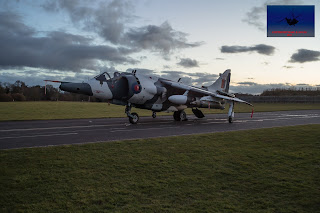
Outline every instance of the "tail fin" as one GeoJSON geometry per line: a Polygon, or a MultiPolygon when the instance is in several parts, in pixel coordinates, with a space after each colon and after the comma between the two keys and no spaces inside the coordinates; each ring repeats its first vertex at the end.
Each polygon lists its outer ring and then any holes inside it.
{"type": "Polygon", "coordinates": [[[222,74],[220,74],[220,77],[211,85],[207,87],[209,91],[210,91],[214,92],[218,90],[224,92],[228,93],[229,91],[229,87],[231,75],[231,70],[229,69],[222,74]]]}

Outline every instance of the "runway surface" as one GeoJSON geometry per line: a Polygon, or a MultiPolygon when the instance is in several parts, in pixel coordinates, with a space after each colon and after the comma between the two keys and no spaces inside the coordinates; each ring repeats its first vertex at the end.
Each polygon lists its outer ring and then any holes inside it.
{"type": "Polygon", "coordinates": [[[0,149],[7,149],[33,147],[52,146],[56,145],[75,144],[132,139],[196,134],[204,133],[232,131],[285,126],[301,125],[306,124],[320,124],[320,110],[304,110],[300,111],[284,111],[274,112],[254,113],[253,118],[250,117],[251,113],[236,113],[235,122],[229,125],[226,114],[216,114],[206,115],[205,118],[199,119],[192,115],[188,115],[189,120],[180,122],[174,121],[172,116],[160,116],[154,119],[150,117],[140,117],[139,123],[135,125],[131,125],[126,118],[90,119],[57,120],[0,122],[0,149]]]}

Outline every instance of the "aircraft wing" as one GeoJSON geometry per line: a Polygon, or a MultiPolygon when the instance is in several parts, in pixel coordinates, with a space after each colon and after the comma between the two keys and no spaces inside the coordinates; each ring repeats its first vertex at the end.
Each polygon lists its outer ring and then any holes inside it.
{"type": "Polygon", "coordinates": [[[182,84],[182,83],[170,81],[170,80],[163,79],[159,80],[164,84],[171,86],[175,88],[181,89],[195,93],[200,95],[201,96],[207,95],[210,96],[217,98],[223,99],[236,102],[248,104],[247,105],[253,106],[252,104],[240,99],[235,97],[231,97],[214,93],[215,92],[212,92],[195,87],[182,84]]]}
{"type": "Polygon", "coordinates": [[[244,103],[248,105],[253,106],[251,103],[245,101],[235,97],[230,97],[222,95],[217,94],[213,96],[219,98],[223,99],[237,102],[244,103]]]}

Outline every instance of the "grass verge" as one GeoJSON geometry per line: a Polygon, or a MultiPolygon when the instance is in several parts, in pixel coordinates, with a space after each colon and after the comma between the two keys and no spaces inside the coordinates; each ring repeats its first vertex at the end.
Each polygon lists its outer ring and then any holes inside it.
{"type": "Polygon", "coordinates": [[[30,212],[157,212],[165,211],[194,212],[317,212],[320,208],[320,125],[301,126],[221,133],[116,142],[28,149],[8,150],[0,150],[0,200],[1,212],[13,212],[17,211],[30,212]]]}
{"type": "MultiPolygon", "coordinates": [[[[96,118],[125,117],[124,106],[120,106],[104,103],[76,102],[0,102],[0,121],[19,120],[37,120],[60,119],[96,118]]],[[[281,104],[277,103],[271,104],[257,103],[255,106],[255,112],[275,111],[292,110],[320,109],[320,104],[299,104],[293,103],[281,104]]],[[[235,112],[251,112],[251,107],[244,104],[237,104],[235,108],[235,112]]],[[[151,116],[151,111],[147,110],[137,109],[133,108],[132,112],[137,112],[141,116],[151,116]]],[[[204,114],[219,113],[227,113],[228,107],[224,110],[215,110],[203,109],[204,114]]],[[[173,113],[160,112],[156,114],[160,115],[170,115],[173,113]]],[[[187,114],[192,114],[191,109],[186,109],[187,114]]]]}

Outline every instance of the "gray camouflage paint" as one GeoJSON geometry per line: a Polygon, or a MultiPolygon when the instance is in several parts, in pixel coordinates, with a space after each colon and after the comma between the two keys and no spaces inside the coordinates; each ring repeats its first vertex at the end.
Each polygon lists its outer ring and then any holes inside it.
{"type": "Polygon", "coordinates": [[[113,78],[107,73],[103,73],[88,81],[88,83],[74,83],[62,82],[60,88],[61,90],[89,95],[92,95],[97,98],[107,100],[114,104],[121,105],[127,105],[127,103],[131,103],[134,107],[151,110],[156,112],[163,111],[176,111],[191,107],[202,108],[225,109],[225,101],[219,98],[209,97],[201,92],[201,91],[210,91],[214,92],[217,90],[228,93],[230,78],[230,70],[228,70],[223,74],[221,74],[219,79],[210,86],[201,88],[191,87],[200,90],[200,92],[194,91],[189,91],[187,95],[187,101],[183,104],[175,104],[169,101],[168,97],[175,95],[184,95],[186,91],[187,86],[177,82],[166,79],[142,75],[138,73],[121,73],[115,72],[113,78]]]}

